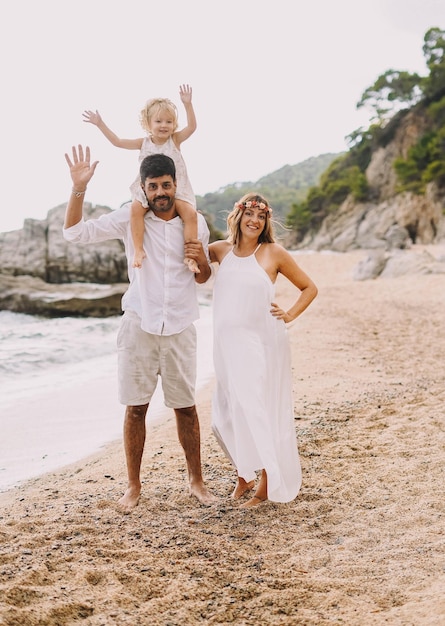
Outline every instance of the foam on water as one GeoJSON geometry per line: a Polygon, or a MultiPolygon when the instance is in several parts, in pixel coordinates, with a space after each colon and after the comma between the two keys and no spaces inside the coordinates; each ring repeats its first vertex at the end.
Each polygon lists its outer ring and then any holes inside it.
{"type": "MultiPolygon", "coordinates": [[[[4,491],[22,481],[81,459],[95,452],[107,443],[121,438],[124,407],[118,403],[116,385],[117,375],[116,338],[120,317],[102,319],[90,318],[70,318],[46,319],[0,311],[0,491],[4,491]]],[[[213,375],[211,306],[204,303],[200,306],[201,318],[196,323],[198,335],[198,356],[197,385],[198,389],[207,383],[213,375]]],[[[157,421],[165,411],[161,389],[158,388],[149,408],[148,421],[157,421]]]]}

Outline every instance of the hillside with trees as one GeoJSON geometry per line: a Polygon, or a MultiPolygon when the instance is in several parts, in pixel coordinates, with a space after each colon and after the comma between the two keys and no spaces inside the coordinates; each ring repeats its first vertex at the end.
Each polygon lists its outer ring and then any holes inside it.
{"type": "Polygon", "coordinates": [[[425,33],[423,49],[427,71],[425,76],[391,69],[379,76],[374,84],[364,91],[357,107],[369,107],[372,112],[371,125],[366,129],[361,128],[351,133],[348,138],[349,150],[333,160],[322,174],[318,183],[309,189],[305,198],[293,204],[287,216],[287,226],[293,231],[288,244],[298,247],[330,248],[342,250],[355,247],[403,246],[408,242],[430,243],[445,238],[445,31],[438,28],[431,28],[425,33]]]}
{"type": "Polygon", "coordinates": [[[254,182],[241,182],[230,184],[213,193],[208,193],[203,196],[197,196],[197,208],[205,215],[211,231],[212,240],[223,237],[226,229],[226,217],[233,207],[234,203],[245,193],[254,190],[263,195],[267,198],[274,210],[274,217],[280,222],[284,223],[289,212],[294,204],[303,201],[309,189],[318,183],[321,175],[333,160],[340,155],[329,153],[313,157],[294,165],[286,165],[276,171],[265,176],[254,182]]]}

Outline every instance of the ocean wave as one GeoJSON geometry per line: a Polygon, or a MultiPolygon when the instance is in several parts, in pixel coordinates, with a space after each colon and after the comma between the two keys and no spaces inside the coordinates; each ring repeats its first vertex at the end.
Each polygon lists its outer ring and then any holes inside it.
{"type": "Polygon", "coordinates": [[[27,375],[66,364],[75,363],[114,353],[116,348],[116,336],[121,317],[119,316],[104,319],[96,318],[73,318],[69,317],[50,319],[4,311],[0,313],[0,373],[5,376],[27,375]]]}

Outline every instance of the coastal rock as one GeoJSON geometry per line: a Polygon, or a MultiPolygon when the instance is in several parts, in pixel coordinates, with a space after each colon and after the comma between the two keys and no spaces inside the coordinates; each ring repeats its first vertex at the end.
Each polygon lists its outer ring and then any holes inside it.
{"type": "MultiPolygon", "coordinates": [[[[406,220],[399,219],[398,215],[403,213],[403,199],[397,197],[379,204],[365,203],[356,203],[352,198],[348,198],[337,213],[327,217],[323,222],[319,231],[312,241],[310,247],[317,250],[328,249],[340,252],[344,252],[354,249],[377,249],[390,250],[396,248],[403,249],[408,248],[413,244],[408,227],[409,223],[409,217],[406,213],[406,220]]],[[[431,239],[425,242],[430,243],[431,239]]]]}
{"type": "Polygon", "coordinates": [[[436,244],[445,240],[445,200],[444,189],[439,189],[436,183],[432,182],[427,185],[424,194],[399,191],[397,178],[393,164],[397,157],[406,158],[409,150],[425,132],[426,124],[425,116],[412,111],[402,118],[398,126],[394,126],[394,136],[387,144],[376,149],[365,172],[369,190],[369,201],[365,202],[356,201],[351,194],[335,212],[325,217],[318,231],[308,235],[299,247],[320,250],[326,249],[342,252],[355,249],[380,249],[384,250],[407,249],[413,244],[436,244]]]}
{"type": "MultiPolygon", "coordinates": [[[[112,240],[92,245],[78,245],[63,240],[62,231],[66,205],[61,205],[49,211],[46,220],[26,219],[22,229],[0,234],[0,309],[42,316],[78,316],[106,317],[121,314],[121,299],[128,286],[127,263],[123,245],[120,240],[112,240]]],[[[111,211],[108,207],[96,206],[86,203],[84,207],[85,219],[94,218],[111,211]]]]}
{"type": "Polygon", "coordinates": [[[357,264],[353,271],[353,279],[359,281],[372,279],[376,278],[380,275],[384,268],[388,258],[388,254],[381,250],[370,252],[367,256],[357,264]]]}
{"type": "Polygon", "coordinates": [[[101,284],[72,283],[64,284],[50,284],[37,277],[25,276],[10,276],[0,273],[0,310],[4,310],[48,317],[80,316],[91,317],[107,317],[121,314],[121,299],[129,284],[123,283],[107,285],[101,284]]]}
{"type": "Polygon", "coordinates": [[[439,261],[425,250],[418,254],[407,251],[396,251],[388,258],[384,267],[380,275],[383,278],[392,278],[405,275],[426,274],[445,274],[445,263],[439,261]]]}
{"type": "Polygon", "coordinates": [[[385,278],[393,278],[406,275],[445,274],[445,255],[441,254],[435,256],[426,250],[394,250],[390,252],[379,250],[371,250],[364,259],[359,262],[353,271],[353,279],[359,281],[373,279],[378,277],[385,278]]]}
{"type": "MultiPolygon", "coordinates": [[[[127,263],[123,245],[120,240],[112,240],[92,245],[81,245],[69,243],[63,239],[62,230],[66,205],[61,205],[49,211],[46,220],[25,219],[23,229],[0,234],[0,273],[15,276],[27,275],[39,278],[48,283],[88,282],[109,284],[127,282],[127,263]]],[[[85,202],[84,213],[86,219],[98,217],[104,213],[111,212],[110,208],[102,206],[95,206],[85,202]]]]}

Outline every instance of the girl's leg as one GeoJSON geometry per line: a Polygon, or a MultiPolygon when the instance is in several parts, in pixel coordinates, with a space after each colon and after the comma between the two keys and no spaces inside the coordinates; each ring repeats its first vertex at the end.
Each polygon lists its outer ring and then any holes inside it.
{"type": "Polygon", "coordinates": [[[138,200],[133,200],[131,207],[131,215],[130,220],[134,249],[133,267],[140,268],[143,260],[146,256],[143,246],[144,232],[145,227],[144,218],[146,210],[138,200]]]}
{"type": "MultiPolygon", "coordinates": [[[[176,199],[176,205],[177,211],[184,223],[184,241],[187,242],[198,238],[198,223],[197,212],[191,204],[182,200],[176,199]]],[[[199,273],[200,271],[195,259],[185,258],[184,262],[192,272],[199,273]]]]}

